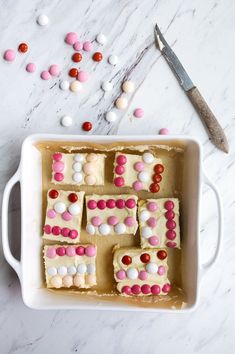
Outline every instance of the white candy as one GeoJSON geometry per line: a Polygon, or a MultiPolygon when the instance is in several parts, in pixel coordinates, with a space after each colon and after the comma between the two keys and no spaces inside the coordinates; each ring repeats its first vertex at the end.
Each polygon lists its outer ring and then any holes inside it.
{"type": "Polygon", "coordinates": [[[142,182],[148,182],[150,180],[150,176],[148,172],[144,171],[141,171],[138,175],[138,180],[142,182]]]}
{"type": "Polygon", "coordinates": [[[87,267],[87,273],[90,274],[95,274],[96,270],[95,264],[88,264],[87,267]]]}
{"type": "Polygon", "coordinates": [[[133,280],[138,278],[138,272],[136,268],[130,267],[132,268],[127,269],[126,273],[128,278],[133,280]]]}
{"type": "Polygon", "coordinates": [[[91,224],[87,224],[86,229],[87,233],[91,234],[89,235],[94,235],[95,233],[95,227],[91,224]]]}
{"type": "Polygon", "coordinates": [[[78,203],[72,203],[68,208],[69,213],[72,215],[76,215],[80,214],[81,210],[81,208],[78,203]]]}
{"type": "Polygon", "coordinates": [[[48,270],[47,271],[48,275],[53,276],[55,276],[57,273],[57,269],[54,267],[50,267],[46,269],[48,270]]]}
{"type": "Polygon", "coordinates": [[[108,122],[112,122],[116,121],[117,117],[116,113],[112,111],[108,111],[110,112],[107,112],[105,118],[108,122]]]}
{"type": "Polygon", "coordinates": [[[63,276],[67,274],[67,267],[63,266],[60,266],[57,270],[59,275],[63,276]]]}
{"type": "Polygon", "coordinates": [[[87,269],[86,264],[82,264],[84,263],[80,264],[77,266],[77,273],[80,274],[84,274],[85,273],[87,269]]]}
{"type": "Polygon", "coordinates": [[[59,86],[60,88],[60,89],[65,91],[69,89],[69,82],[66,80],[62,80],[64,81],[61,81],[59,86]]]}
{"type": "Polygon", "coordinates": [[[103,235],[108,235],[110,233],[111,229],[109,225],[107,224],[101,224],[98,229],[99,229],[99,232],[103,235]]]}
{"type": "Polygon", "coordinates": [[[141,231],[141,233],[142,237],[147,238],[151,237],[152,236],[152,232],[151,228],[146,226],[147,227],[143,227],[141,231]]]}
{"type": "Polygon", "coordinates": [[[40,26],[44,26],[48,25],[49,21],[49,19],[47,15],[41,14],[37,17],[37,22],[40,26]]]}
{"type": "Polygon", "coordinates": [[[66,115],[63,117],[62,117],[61,121],[61,125],[65,126],[63,127],[68,127],[72,125],[73,121],[71,117],[66,115]]]}
{"type": "Polygon", "coordinates": [[[58,213],[62,213],[66,211],[66,205],[62,202],[57,202],[56,204],[55,202],[53,209],[54,207],[54,210],[58,213]]]}
{"type": "Polygon", "coordinates": [[[106,36],[103,34],[101,33],[96,36],[96,40],[99,44],[103,45],[106,44],[107,40],[106,36]]]}
{"type": "Polygon", "coordinates": [[[82,85],[80,81],[76,80],[70,83],[70,90],[73,92],[77,92],[82,90],[82,85]]]}
{"type": "Polygon", "coordinates": [[[77,153],[79,154],[74,155],[74,160],[77,162],[83,162],[84,160],[84,155],[77,153]]]}
{"type": "Polygon", "coordinates": [[[154,162],[154,158],[153,154],[152,154],[148,152],[147,152],[143,154],[142,158],[145,163],[150,164],[154,162]]]}
{"type": "Polygon", "coordinates": [[[110,55],[108,59],[108,62],[112,65],[116,65],[118,62],[119,61],[118,56],[114,55],[110,55]]]}
{"type": "Polygon", "coordinates": [[[135,87],[134,83],[130,81],[125,81],[122,85],[122,90],[126,93],[132,93],[134,91],[135,87]]]}
{"type": "Polygon", "coordinates": [[[82,182],[83,177],[82,173],[78,172],[77,172],[73,174],[73,181],[77,182],[78,183],[82,182]]]}
{"type": "Polygon", "coordinates": [[[103,82],[101,86],[101,88],[104,90],[102,91],[108,92],[112,90],[113,86],[111,82],[107,81],[105,82],[103,82]]]}
{"type": "Polygon", "coordinates": [[[77,172],[81,172],[82,170],[82,164],[79,162],[77,162],[72,165],[74,166],[72,166],[74,171],[77,172]]]}
{"type": "Polygon", "coordinates": [[[76,267],[74,266],[69,266],[67,269],[68,274],[72,275],[76,274],[76,267]]]}
{"type": "Polygon", "coordinates": [[[146,266],[146,271],[151,274],[157,273],[158,269],[158,267],[156,263],[149,262],[146,266]]]}
{"type": "Polygon", "coordinates": [[[144,221],[143,222],[147,221],[150,217],[151,215],[149,211],[145,210],[143,210],[140,214],[140,221],[144,221]]]}
{"type": "Polygon", "coordinates": [[[114,226],[114,230],[117,234],[121,235],[119,234],[124,234],[126,231],[126,225],[123,223],[119,223],[114,226]]]}

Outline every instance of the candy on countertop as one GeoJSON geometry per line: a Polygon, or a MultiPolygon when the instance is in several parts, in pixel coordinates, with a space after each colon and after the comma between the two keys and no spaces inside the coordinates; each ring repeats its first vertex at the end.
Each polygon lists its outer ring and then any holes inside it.
{"type": "Polygon", "coordinates": [[[136,118],[140,118],[143,117],[144,113],[143,109],[141,108],[137,108],[133,111],[135,112],[133,113],[136,118]]]}
{"type": "Polygon", "coordinates": [[[4,54],[3,56],[6,61],[14,61],[16,56],[16,54],[14,50],[12,49],[7,49],[4,53],[4,54]]]}
{"type": "Polygon", "coordinates": [[[56,64],[52,64],[49,68],[49,73],[53,76],[59,76],[60,72],[59,66],[56,64]]]}
{"type": "Polygon", "coordinates": [[[122,90],[126,93],[132,93],[134,91],[135,87],[133,82],[132,81],[128,81],[128,80],[124,82],[123,82],[122,86],[122,90]]]}
{"type": "Polygon", "coordinates": [[[87,121],[88,122],[84,122],[82,125],[82,129],[85,131],[90,131],[92,128],[92,123],[87,121]]]}
{"type": "Polygon", "coordinates": [[[77,41],[73,44],[73,49],[77,51],[82,50],[83,46],[83,44],[81,42],[77,41]]]}
{"type": "Polygon", "coordinates": [[[115,106],[119,109],[125,109],[127,107],[128,103],[127,99],[126,98],[121,96],[122,97],[117,98],[117,100],[115,102],[115,106]]]}
{"type": "Polygon", "coordinates": [[[36,65],[33,63],[28,63],[26,66],[26,71],[30,73],[31,73],[35,72],[36,68],[36,65]]]}
{"type": "Polygon", "coordinates": [[[88,73],[84,71],[79,71],[77,77],[77,78],[80,82],[84,82],[88,80],[88,73]]]}
{"type": "Polygon", "coordinates": [[[70,85],[68,81],[66,80],[62,80],[64,81],[61,81],[59,86],[61,90],[65,91],[68,90],[70,85]]]}
{"type": "Polygon", "coordinates": [[[49,20],[48,16],[44,14],[40,14],[37,18],[37,22],[40,26],[44,26],[48,25],[49,21],[49,20]]]}
{"type": "Polygon", "coordinates": [[[70,127],[72,125],[73,121],[71,117],[67,115],[65,115],[65,116],[61,118],[61,125],[63,125],[65,127],[70,127]]]}
{"type": "Polygon", "coordinates": [[[113,86],[111,82],[107,81],[106,81],[102,83],[101,88],[104,90],[102,91],[108,92],[112,90],[113,86]]]}
{"type": "Polygon", "coordinates": [[[77,92],[82,90],[82,85],[80,81],[76,80],[70,83],[70,90],[73,92],[77,92]]]}
{"type": "Polygon", "coordinates": [[[110,111],[106,113],[105,118],[108,122],[112,122],[116,121],[117,117],[116,113],[114,111],[110,111]]]}
{"type": "Polygon", "coordinates": [[[118,56],[114,55],[110,55],[108,59],[108,62],[112,65],[114,66],[115,65],[119,62],[119,60],[118,56]]]}
{"type": "Polygon", "coordinates": [[[78,69],[73,67],[73,69],[72,67],[69,71],[69,76],[75,78],[77,77],[78,73],[78,69]]]}
{"type": "Polygon", "coordinates": [[[168,135],[169,133],[169,132],[168,128],[162,128],[159,130],[159,134],[162,135],[168,135]]]}
{"type": "Polygon", "coordinates": [[[51,73],[50,75],[49,71],[42,71],[40,75],[41,79],[45,80],[49,80],[51,77],[51,73]]]}
{"type": "Polygon", "coordinates": [[[100,52],[95,52],[92,57],[93,60],[97,62],[98,62],[102,61],[103,57],[102,53],[100,52]]]}
{"type": "Polygon", "coordinates": [[[18,51],[22,53],[26,53],[28,50],[28,45],[25,43],[20,43],[18,47],[18,51]]]}
{"type": "Polygon", "coordinates": [[[106,44],[107,40],[106,36],[104,34],[100,33],[96,36],[96,40],[99,44],[103,45],[106,44]]]}
{"type": "Polygon", "coordinates": [[[89,41],[85,41],[83,44],[83,50],[88,52],[92,50],[92,43],[89,41]]]}
{"type": "Polygon", "coordinates": [[[74,32],[70,32],[68,33],[67,33],[65,38],[65,42],[70,45],[74,45],[78,40],[77,34],[74,32]]]}
{"type": "Polygon", "coordinates": [[[72,56],[72,60],[75,62],[80,62],[82,59],[82,54],[80,53],[74,53],[72,56]]]}

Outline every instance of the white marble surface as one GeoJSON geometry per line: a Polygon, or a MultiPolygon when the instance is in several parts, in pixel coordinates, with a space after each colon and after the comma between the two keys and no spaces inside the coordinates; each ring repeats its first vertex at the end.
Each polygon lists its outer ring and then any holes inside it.
{"type": "MultiPolygon", "coordinates": [[[[0,162],[1,175],[0,184],[1,193],[6,182],[16,169],[19,162],[21,143],[27,135],[38,132],[59,133],[81,133],[80,124],[85,120],[91,120],[94,125],[93,134],[156,134],[160,128],[168,126],[172,134],[194,135],[200,139],[204,147],[204,166],[208,174],[217,185],[222,195],[225,213],[225,229],[222,254],[218,262],[202,279],[200,305],[194,313],[181,315],[107,312],[59,311],[34,311],[25,307],[22,301],[19,282],[14,272],[5,261],[1,249],[0,268],[0,353],[73,353],[90,354],[99,352],[111,354],[115,353],[204,353],[209,354],[234,353],[235,338],[234,333],[235,321],[234,292],[235,265],[234,178],[234,137],[235,121],[234,108],[235,74],[234,64],[235,60],[234,38],[235,34],[235,2],[231,0],[158,0],[100,1],[96,0],[38,1],[19,0],[15,1],[0,1],[0,48],[1,54],[7,48],[16,47],[20,41],[27,41],[32,49],[27,55],[17,55],[17,60],[10,64],[0,59],[0,116],[1,147],[0,162]],[[77,30],[81,39],[92,39],[101,31],[107,35],[108,42],[102,51],[106,58],[112,52],[120,57],[120,64],[114,68],[104,61],[96,66],[91,60],[84,65],[91,74],[90,80],[86,83],[84,92],[76,95],[58,90],[58,79],[43,83],[38,72],[54,62],[62,65],[64,78],[70,63],[71,48],[62,43],[65,32],[77,30]],[[160,54],[153,45],[153,26],[156,20],[194,80],[217,115],[228,137],[230,145],[230,154],[226,155],[215,148],[210,142],[199,119],[160,54]],[[120,89],[120,83],[127,72],[136,84],[137,89],[125,114],[119,113],[119,121],[108,125],[102,115],[112,104],[120,89]],[[68,129],[60,127],[59,120],[64,113],[74,117],[74,126],[68,129]],[[104,95],[99,86],[102,79],[111,79],[115,90],[104,95]],[[50,19],[50,24],[46,29],[36,25],[36,15],[46,13],[50,19]],[[28,61],[36,61],[38,68],[37,74],[28,75],[23,68],[28,61]],[[146,117],[138,120],[132,118],[132,109],[138,106],[144,107],[146,117]]],[[[216,243],[217,217],[213,194],[205,187],[203,193],[201,233],[202,250],[204,259],[212,255],[216,243]]],[[[18,189],[10,206],[13,239],[13,248],[17,250],[20,234],[15,220],[19,220],[18,189]]]]}

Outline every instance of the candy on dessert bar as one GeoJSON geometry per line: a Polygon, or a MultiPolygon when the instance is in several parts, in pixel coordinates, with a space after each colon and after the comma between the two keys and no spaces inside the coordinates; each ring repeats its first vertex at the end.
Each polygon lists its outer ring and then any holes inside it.
{"type": "Polygon", "coordinates": [[[68,288],[72,287],[83,288],[89,288],[96,285],[96,246],[91,244],[82,245],[70,245],[64,246],[56,245],[44,246],[44,255],[45,271],[47,288],[61,288],[63,287],[68,288]]]}
{"type": "Polygon", "coordinates": [[[80,238],[81,223],[82,219],[84,192],[82,191],[78,192],[66,191],[62,190],[50,189],[47,194],[47,205],[45,223],[43,230],[44,230],[43,238],[49,240],[71,243],[78,243],[80,238]]]}
{"type": "Polygon", "coordinates": [[[52,183],[58,184],[87,185],[104,185],[104,172],[105,156],[104,154],[88,153],[69,153],[65,154],[63,153],[57,152],[52,155],[53,162],[52,165],[52,183]]]}
{"type": "Polygon", "coordinates": [[[137,229],[138,225],[136,217],[137,211],[137,202],[138,198],[134,195],[92,195],[86,197],[87,228],[86,228],[87,232],[92,235],[110,235],[119,234],[117,235],[126,234],[135,234],[137,229]]]}
{"type": "Polygon", "coordinates": [[[162,179],[162,175],[164,171],[164,167],[161,159],[157,158],[150,152],[145,152],[141,155],[135,155],[122,153],[118,152],[115,156],[114,169],[114,185],[117,187],[132,187],[135,191],[146,190],[156,194],[160,189],[160,183],[162,179]]]}
{"type": "Polygon", "coordinates": [[[154,199],[140,200],[139,202],[138,215],[140,231],[141,243],[141,248],[171,247],[169,248],[180,248],[180,236],[179,213],[179,200],[176,198],[162,198],[160,199],[154,199]]]}
{"type": "Polygon", "coordinates": [[[167,251],[163,249],[148,249],[144,250],[139,248],[117,248],[114,252],[114,257],[113,261],[114,269],[114,276],[117,283],[117,290],[124,295],[139,295],[143,296],[150,295],[165,295],[171,290],[171,286],[167,277],[168,266],[167,263],[167,251]]]}

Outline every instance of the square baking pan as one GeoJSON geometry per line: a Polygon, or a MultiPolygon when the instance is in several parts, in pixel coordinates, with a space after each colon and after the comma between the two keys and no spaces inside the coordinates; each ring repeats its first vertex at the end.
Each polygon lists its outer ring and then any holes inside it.
{"type": "Polygon", "coordinates": [[[198,303],[201,277],[216,261],[220,253],[222,234],[222,210],[220,196],[215,186],[204,173],[202,163],[202,147],[196,139],[183,136],[146,136],[92,136],[39,134],[27,137],[23,142],[21,154],[21,159],[18,170],[8,182],[4,191],[2,209],[2,237],[4,254],[7,261],[17,273],[21,284],[23,301],[28,307],[36,309],[87,309],[163,312],[183,312],[195,309],[198,303]],[[180,267],[182,286],[185,296],[185,300],[180,307],[167,306],[163,303],[150,302],[146,305],[140,304],[137,297],[135,302],[119,301],[117,297],[108,299],[101,296],[78,296],[62,291],[52,292],[42,285],[43,274],[42,267],[42,157],[38,145],[47,142],[54,143],[61,147],[68,142],[72,144],[81,143],[93,145],[108,146],[112,144],[124,145],[128,144],[143,145],[156,145],[164,149],[172,146],[183,150],[183,157],[181,208],[181,233],[182,237],[181,250],[181,263],[180,267]],[[215,194],[218,213],[218,235],[216,248],[214,253],[206,264],[201,264],[199,235],[200,225],[200,209],[201,191],[203,183],[207,184],[215,194]],[[21,187],[21,254],[20,261],[14,258],[9,247],[8,230],[8,206],[11,191],[14,185],[19,182],[21,187]]]}

